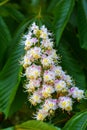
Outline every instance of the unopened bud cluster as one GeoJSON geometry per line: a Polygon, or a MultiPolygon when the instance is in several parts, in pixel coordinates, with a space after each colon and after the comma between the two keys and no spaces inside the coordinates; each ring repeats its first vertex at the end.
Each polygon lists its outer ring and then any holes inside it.
{"type": "Polygon", "coordinates": [[[44,25],[40,27],[33,23],[29,29],[28,33],[24,36],[25,40],[24,39],[25,49],[25,55],[24,55],[22,63],[25,70],[26,81],[25,88],[29,95],[28,99],[31,103],[32,105],[37,106],[38,106],[37,113],[36,111],[35,118],[38,120],[43,120],[47,117],[52,116],[56,109],[60,109],[64,110],[68,112],[72,111],[72,107],[73,105],[74,99],[79,100],[83,98],[84,98],[84,91],[77,88],[73,82],[72,78],[62,70],[62,68],[59,64],[60,58],[57,54],[55,48],[54,50],[54,45],[52,37],[52,35],[47,29],[44,25]]]}

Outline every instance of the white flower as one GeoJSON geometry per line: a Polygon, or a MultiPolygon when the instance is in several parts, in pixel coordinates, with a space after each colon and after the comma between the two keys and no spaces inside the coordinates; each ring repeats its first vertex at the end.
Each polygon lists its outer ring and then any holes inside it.
{"type": "Polygon", "coordinates": [[[45,39],[49,38],[48,37],[48,34],[42,31],[40,33],[40,38],[45,39]]]}
{"type": "Polygon", "coordinates": [[[31,57],[32,61],[35,59],[36,60],[40,58],[41,56],[41,48],[39,47],[33,47],[35,48],[31,48],[28,52],[27,50],[27,54],[31,57]]]}
{"type": "Polygon", "coordinates": [[[42,120],[43,121],[48,115],[48,113],[42,109],[39,109],[38,113],[37,111],[37,115],[36,113],[34,118],[36,118],[38,120],[42,120]]]}
{"type": "Polygon", "coordinates": [[[41,62],[43,66],[44,67],[48,67],[52,65],[54,63],[52,57],[48,56],[43,56],[41,60],[41,62]]]}
{"type": "Polygon", "coordinates": [[[50,110],[56,110],[58,107],[57,103],[57,99],[50,99],[52,98],[45,100],[45,102],[42,106],[43,109],[48,112],[50,110]]]}
{"type": "Polygon", "coordinates": [[[64,110],[69,111],[73,110],[72,109],[72,99],[70,97],[66,97],[62,96],[64,97],[59,97],[59,101],[58,106],[64,110]]]}
{"type": "Polygon", "coordinates": [[[55,90],[53,86],[48,85],[44,84],[46,85],[43,85],[42,92],[42,96],[45,98],[50,97],[53,92],[54,94],[55,90]]]}
{"type": "Polygon", "coordinates": [[[33,93],[34,94],[29,97],[29,102],[30,100],[31,104],[36,105],[39,103],[41,103],[42,99],[41,101],[42,96],[40,92],[41,91],[36,91],[33,93]]]}
{"type": "Polygon", "coordinates": [[[25,45],[25,50],[29,50],[31,46],[35,45],[38,41],[38,39],[36,38],[32,38],[32,37],[28,35],[26,36],[25,45]]]}
{"type": "Polygon", "coordinates": [[[55,73],[56,76],[61,77],[62,73],[62,67],[60,66],[54,66],[53,69],[55,73]]]}
{"type": "Polygon", "coordinates": [[[47,28],[43,25],[43,27],[42,25],[40,29],[45,33],[49,33],[48,32],[47,28]]]}
{"type": "Polygon", "coordinates": [[[30,29],[31,31],[38,30],[40,28],[36,25],[35,21],[31,26],[30,29]]]}
{"type": "Polygon", "coordinates": [[[44,82],[54,83],[55,77],[55,73],[49,70],[45,71],[43,76],[44,82]]]}
{"type": "Polygon", "coordinates": [[[57,92],[65,90],[67,90],[66,86],[66,82],[62,80],[56,80],[55,83],[55,89],[57,92]]]}
{"type": "Polygon", "coordinates": [[[26,70],[25,74],[28,79],[38,79],[36,78],[40,77],[41,73],[41,66],[38,66],[33,64],[32,66],[26,68],[26,70]]]}
{"type": "Polygon", "coordinates": [[[31,92],[35,91],[35,88],[39,88],[41,84],[40,85],[41,81],[41,78],[40,78],[36,80],[30,80],[28,84],[25,85],[25,87],[26,91],[31,92]]]}
{"type": "Polygon", "coordinates": [[[84,98],[84,91],[79,89],[76,87],[72,87],[71,89],[70,87],[69,94],[73,96],[71,97],[78,99],[79,100],[83,98],[84,98]]]}
{"type": "MultiPolygon", "coordinates": [[[[26,35],[23,36],[23,38],[25,41],[23,42],[26,42],[26,40],[30,40],[32,37],[32,32],[29,31],[26,35]]],[[[26,45],[26,44],[25,43],[25,45],[26,45]]]]}
{"type": "Polygon", "coordinates": [[[30,65],[31,65],[30,56],[26,54],[23,58],[23,67],[25,68],[30,65]]]}
{"type": "Polygon", "coordinates": [[[31,40],[31,41],[33,44],[34,46],[38,41],[39,40],[35,37],[34,36],[31,40]]]}
{"type": "Polygon", "coordinates": [[[47,28],[44,27],[46,26],[43,26],[39,29],[41,30],[40,37],[40,38],[45,39],[49,38],[48,37],[48,33],[47,28]]]}
{"type": "Polygon", "coordinates": [[[40,29],[49,36],[52,36],[52,33],[49,32],[45,26],[44,24],[43,27],[42,25],[40,29]]]}
{"type": "Polygon", "coordinates": [[[29,92],[33,92],[35,89],[35,85],[34,87],[33,83],[28,83],[30,84],[26,84],[25,87],[26,91],[29,92]]]}
{"type": "Polygon", "coordinates": [[[68,75],[64,74],[66,75],[63,75],[64,79],[66,82],[68,86],[73,85],[72,80],[72,78],[68,75]]]}
{"type": "Polygon", "coordinates": [[[31,39],[27,39],[25,42],[25,50],[27,50],[33,45],[31,41],[29,40],[31,39]]]}
{"type": "Polygon", "coordinates": [[[41,41],[41,47],[46,48],[48,50],[52,49],[53,47],[53,42],[49,39],[45,39],[41,41]]]}
{"type": "Polygon", "coordinates": [[[54,60],[58,60],[59,58],[57,55],[56,50],[52,49],[51,51],[51,55],[50,55],[54,60]]]}
{"type": "Polygon", "coordinates": [[[25,55],[23,58],[22,62],[21,62],[25,70],[25,74],[24,75],[26,76],[27,82],[25,85],[25,88],[29,95],[29,100],[33,106],[38,105],[36,108],[36,110],[38,106],[40,108],[35,115],[35,119],[44,121],[46,117],[49,116],[53,115],[55,110],[59,108],[63,109],[62,110],[70,111],[72,110],[73,100],[75,99],[79,100],[83,98],[84,98],[84,91],[77,88],[78,87],[73,87],[74,85],[72,78],[64,71],[63,71],[61,66],[59,66],[60,57],[57,55],[56,50],[52,47],[54,47],[54,40],[52,39],[52,35],[44,25],[40,27],[35,24],[37,23],[33,23],[29,29],[28,33],[24,36],[25,54],[25,55]]]}

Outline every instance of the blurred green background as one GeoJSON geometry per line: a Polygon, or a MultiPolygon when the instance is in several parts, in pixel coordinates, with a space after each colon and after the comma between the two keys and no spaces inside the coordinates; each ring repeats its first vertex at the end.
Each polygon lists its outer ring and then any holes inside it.
{"type": "MultiPolygon", "coordinates": [[[[27,100],[27,95],[24,91],[23,86],[24,79],[20,77],[23,70],[19,63],[21,57],[23,56],[24,52],[23,46],[21,45],[22,41],[22,37],[23,35],[27,30],[29,25],[34,21],[39,25],[45,24],[47,28],[51,30],[53,32],[55,41],[55,49],[56,47],[58,54],[62,55],[61,61],[62,59],[61,64],[64,70],[66,70],[73,78],[76,82],[76,86],[80,88],[85,90],[85,94],[87,98],[87,64],[87,0],[0,0],[0,128],[3,128],[15,125],[23,122],[32,119],[32,113],[34,112],[34,108],[32,108],[27,100]]],[[[70,115],[66,113],[58,112],[58,114],[49,122],[51,123],[57,125],[55,126],[63,127],[66,122],[75,114],[84,110],[87,110],[87,100],[85,100],[75,104],[75,107],[73,111],[70,115]]],[[[87,113],[86,112],[86,116],[85,119],[87,117],[87,113]]],[[[71,128],[74,130],[73,127],[71,128]]],[[[80,130],[80,126],[79,129],[80,130]]]]}

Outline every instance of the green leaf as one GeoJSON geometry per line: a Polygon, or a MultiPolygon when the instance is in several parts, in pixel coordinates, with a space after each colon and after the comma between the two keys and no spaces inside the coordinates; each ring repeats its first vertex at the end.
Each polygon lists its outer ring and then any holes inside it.
{"type": "Polygon", "coordinates": [[[74,53],[70,45],[64,41],[62,42],[64,43],[61,43],[58,49],[58,50],[62,57],[62,65],[65,70],[67,70],[68,73],[72,76],[75,81],[77,86],[82,89],[85,89],[86,87],[86,81],[84,73],[78,61],[79,60],[74,57],[74,53]]]}
{"type": "Polygon", "coordinates": [[[10,43],[11,39],[11,35],[6,24],[2,18],[0,16],[0,70],[2,68],[4,60],[5,60],[4,57],[5,52],[10,43]]]}
{"type": "Polygon", "coordinates": [[[21,79],[20,76],[21,70],[22,72],[22,67],[20,66],[19,61],[24,52],[24,49],[22,45],[20,44],[19,43],[19,42],[21,38],[21,33],[23,32],[30,22],[31,21],[26,21],[25,23],[24,21],[18,30],[15,36],[12,41],[12,42],[14,45],[13,50],[12,48],[12,53],[10,53],[9,58],[6,64],[0,74],[0,111],[5,113],[6,117],[7,117],[12,103],[13,101],[17,90],[21,79]]]}
{"type": "Polygon", "coordinates": [[[0,6],[1,6],[7,3],[9,0],[5,0],[0,2],[0,6]]]}
{"type": "Polygon", "coordinates": [[[77,37],[77,33],[75,32],[75,28],[71,28],[73,27],[71,25],[67,26],[67,27],[64,32],[63,35],[62,39],[63,37],[70,45],[74,53],[75,57],[76,57],[78,62],[80,62],[80,64],[81,68],[82,68],[86,69],[87,67],[87,61],[86,54],[87,56],[87,51],[81,48],[79,42],[79,38],[77,37]]]}
{"type": "Polygon", "coordinates": [[[87,126],[87,111],[83,112],[85,111],[81,112],[72,117],[65,125],[63,129],[61,130],[86,130],[87,126]]]}
{"type": "Polygon", "coordinates": [[[61,130],[57,128],[50,124],[45,123],[40,121],[30,120],[32,121],[28,121],[15,127],[16,130],[21,130],[19,129],[24,130],[28,129],[31,130],[61,130]]]}
{"type": "Polygon", "coordinates": [[[13,129],[15,128],[12,127],[3,129],[1,130],[15,130],[13,129]]]}
{"type": "Polygon", "coordinates": [[[37,6],[39,4],[40,0],[32,0],[31,3],[33,6],[37,6]]]}
{"type": "Polygon", "coordinates": [[[80,44],[81,48],[86,49],[87,51],[87,1],[85,0],[79,0],[78,3],[78,26],[79,34],[80,44]]]}
{"type": "Polygon", "coordinates": [[[54,16],[54,23],[56,35],[56,43],[58,47],[59,41],[60,39],[64,29],[69,19],[69,18],[74,6],[74,0],[62,0],[56,5],[54,13],[55,18],[54,16]]]}
{"type": "Polygon", "coordinates": [[[50,3],[48,7],[47,12],[49,12],[53,10],[56,6],[56,4],[61,0],[50,0],[50,3]]]}
{"type": "MultiPolygon", "coordinates": [[[[0,7],[0,14],[2,17],[6,17],[6,18],[9,17],[10,20],[11,20],[11,18],[15,20],[16,22],[18,22],[18,23],[24,20],[25,19],[25,16],[20,12],[19,7],[17,7],[15,4],[8,4],[0,7]]],[[[11,21],[10,21],[11,22],[11,21]]]]}
{"type": "MultiPolygon", "coordinates": [[[[87,100],[82,100],[77,106],[77,107],[80,111],[87,110],[87,100]]],[[[85,96],[86,96],[86,95],[85,94],[85,96]]]]}
{"type": "Polygon", "coordinates": [[[45,123],[41,121],[33,120],[29,120],[31,121],[28,121],[13,127],[5,129],[3,130],[59,130],[61,129],[50,124],[45,123]]]}
{"type": "MultiPolygon", "coordinates": [[[[23,85],[20,85],[18,89],[14,99],[10,107],[9,114],[8,116],[10,117],[16,112],[23,107],[24,104],[27,98],[27,94],[25,93],[24,92],[21,86],[23,85]],[[15,106],[15,107],[14,108],[14,106],[15,106]]],[[[30,111],[30,110],[29,109],[29,111],[30,111]]],[[[28,111],[28,113],[29,113],[29,112],[28,111]]]]}
{"type": "Polygon", "coordinates": [[[15,6],[16,5],[9,4],[5,6],[4,5],[4,10],[6,10],[6,11],[10,17],[11,17],[17,21],[18,22],[19,22],[23,21],[25,17],[24,16],[15,6]]]}

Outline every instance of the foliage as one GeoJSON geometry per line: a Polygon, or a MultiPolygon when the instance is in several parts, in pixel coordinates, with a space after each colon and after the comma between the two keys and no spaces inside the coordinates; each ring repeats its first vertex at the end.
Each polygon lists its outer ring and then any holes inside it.
{"type": "MultiPolygon", "coordinates": [[[[41,130],[39,129],[43,130],[47,130],[45,129],[52,130],[59,130],[61,129],[53,126],[54,125],[44,123],[40,121],[36,121],[33,120],[29,121],[23,123],[19,125],[17,125],[13,127],[9,128],[11,130],[15,130],[13,129],[17,130],[21,130],[19,129],[24,130],[28,129],[31,130],[33,129],[34,130],[41,130]],[[32,124],[33,124],[33,125],[32,126],[32,124]]],[[[8,130],[8,129],[4,129],[7,130],[8,130]]]]}
{"type": "MultiPolygon", "coordinates": [[[[14,0],[15,1],[9,0],[0,0],[0,128],[7,128],[7,130],[11,130],[10,126],[16,125],[16,129],[22,129],[19,127],[24,125],[17,125],[19,123],[33,119],[31,114],[34,109],[26,100],[26,95],[23,91],[22,82],[25,80],[20,76],[23,70],[19,63],[20,60],[24,52],[21,40],[23,33],[26,32],[27,27],[35,20],[39,25],[45,24],[48,28],[54,32],[55,42],[55,46],[58,52],[62,57],[62,63],[63,69],[67,71],[75,80],[78,87],[85,90],[87,89],[87,57],[86,59],[87,53],[87,0],[49,0],[51,1],[45,0],[18,0],[20,1],[14,0]]],[[[74,109],[70,115],[64,112],[64,114],[60,113],[60,111],[56,112],[59,114],[46,122],[53,124],[66,130],[72,129],[75,130],[81,129],[85,130],[87,121],[85,123],[84,121],[87,117],[87,112],[81,111],[87,109],[87,99],[81,102],[76,104],[74,109]],[[60,118],[59,113],[61,116],[60,118]],[[81,112],[79,113],[76,112],[81,112]]],[[[33,124],[36,125],[37,123],[37,130],[39,126],[42,130],[46,129],[50,129],[51,130],[51,126],[45,123],[40,123],[36,121],[35,122],[29,121],[29,126],[31,122],[32,126],[31,130],[34,129],[33,124]]],[[[52,126],[53,130],[59,129],[52,126]]]]}
{"type": "Polygon", "coordinates": [[[77,114],[74,116],[72,116],[74,117],[70,119],[66,124],[63,129],[64,130],[81,130],[79,129],[84,130],[87,128],[87,111],[82,111],[84,112],[81,112],[77,114]]]}

